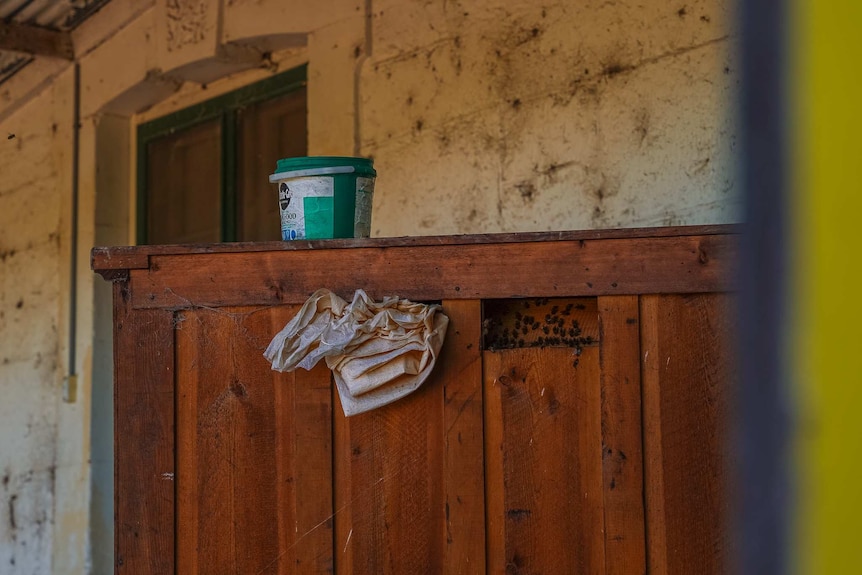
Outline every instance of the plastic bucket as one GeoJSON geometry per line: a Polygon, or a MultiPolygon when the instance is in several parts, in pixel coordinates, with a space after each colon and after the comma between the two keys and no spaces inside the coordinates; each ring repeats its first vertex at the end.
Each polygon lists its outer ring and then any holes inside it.
{"type": "Polygon", "coordinates": [[[282,159],[277,162],[276,172],[268,178],[278,186],[282,240],[370,237],[371,208],[376,175],[372,160],[358,157],[299,157],[282,159]]]}

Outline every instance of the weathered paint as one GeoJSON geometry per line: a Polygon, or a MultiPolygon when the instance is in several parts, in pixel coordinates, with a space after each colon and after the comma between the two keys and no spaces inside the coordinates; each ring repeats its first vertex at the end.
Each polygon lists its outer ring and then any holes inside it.
{"type": "Polygon", "coordinates": [[[64,285],[58,272],[62,250],[60,229],[62,198],[57,183],[59,174],[64,168],[58,146],[69,133],[58,125],[70,119],[53,102],[63,98],[63,85],[59,83],[46,89],[3,124],[2,152],[0,158],[0,289],[0,434],[3,438],[0,454],[0,490],[3,504],[0,510],[0,573],[49,573],[51,568],[52,535],[55,519],[57,475],[64,472],[58,465],[58,447],[61,369],[61,293],[64,285]]]}
{"type": "Polygon", "coordinates": [[[377,236],[735,222],[737,218],[732,97],[738,78],[732,54],[731,3],[725,0],[591,2],[475,0],[324,0],[310,4],[301,0],[195,0],[191,2],[113,0],[73,33],[82,76],[77,326],[79,393],[75,404],[61,401],[68,347],[71,168],[72,76],[67,64],[37,60],[0,88],[0,392],[0,433],[4,438],[0,461],[5,506],[0,512],[0,569],[4,573],[78,573],[110,570],[110,343],[110,289],[88,270],[88,251],[95,243],[128,243],[134,236],[134,125],[308,62],[309,153],[372,155],[378,171],[372,234],[377,236]]]}
{"type": "Polygon", "coordinates": [[[727,222],[737,220],[733,158],[734,136],[731,103],[736,77],[729,41],[728,6],[721,2],[699,2],[676,5],[663,2],[582,3],[550,2],[433,4],[422,11],[409,11],[409,2],[374,2],[374,55],[363,66],[361,80],[362,152],[373,156],[381,174],[374,229],[378,235],[544,230],[727,222]]]}

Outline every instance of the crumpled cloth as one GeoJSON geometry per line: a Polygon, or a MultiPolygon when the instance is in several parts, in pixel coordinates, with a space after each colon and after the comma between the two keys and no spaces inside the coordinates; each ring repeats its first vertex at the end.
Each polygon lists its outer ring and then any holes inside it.
{"type": "Polygon", "coordinates": [[[444,340],[449,320],[440,306],[417,303],[395,297],[385,297],[382,302],[375,302],[361,289],[356,291],[350,304],[327,289],[319,289],[305,302],[300,310],[273,339],[263,354],[272,364],[272,369],[279,371],[292,371],[298,368],[310,370],[323,358],[333,373],[345,415],[350,416],[388,404],[413,392],[425,381],[432,371],[444,340]]]}

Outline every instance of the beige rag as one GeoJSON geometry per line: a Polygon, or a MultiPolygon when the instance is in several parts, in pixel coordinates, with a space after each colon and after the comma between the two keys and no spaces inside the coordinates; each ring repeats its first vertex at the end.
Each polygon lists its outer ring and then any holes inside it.
{"type": "Polygon", "coordinates": [[[298,367],[310,370],[323,357],[333,373],[345,415],[350,416],[388,404],[416,390],[430,375],[444,340],[449,320],[439,306],[416,303],[394,297],[385,297],[382,302],[373,302],[362,289],[356,291],[350,304],[329,290],[319,289],[307,300],[300,310],[271,342],[264,354],[276,371],[292,371],[298,367]]]}

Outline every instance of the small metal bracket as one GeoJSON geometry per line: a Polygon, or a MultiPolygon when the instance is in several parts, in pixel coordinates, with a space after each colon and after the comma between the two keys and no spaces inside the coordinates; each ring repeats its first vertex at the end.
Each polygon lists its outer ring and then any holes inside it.
{"type": "Polygon", "coordinates": [[[78,388],[77,374],[70,374],[64,379],[63,390],[63,401],[67,403],[75,403],[77,400],[77,386],[78,388]]]}

